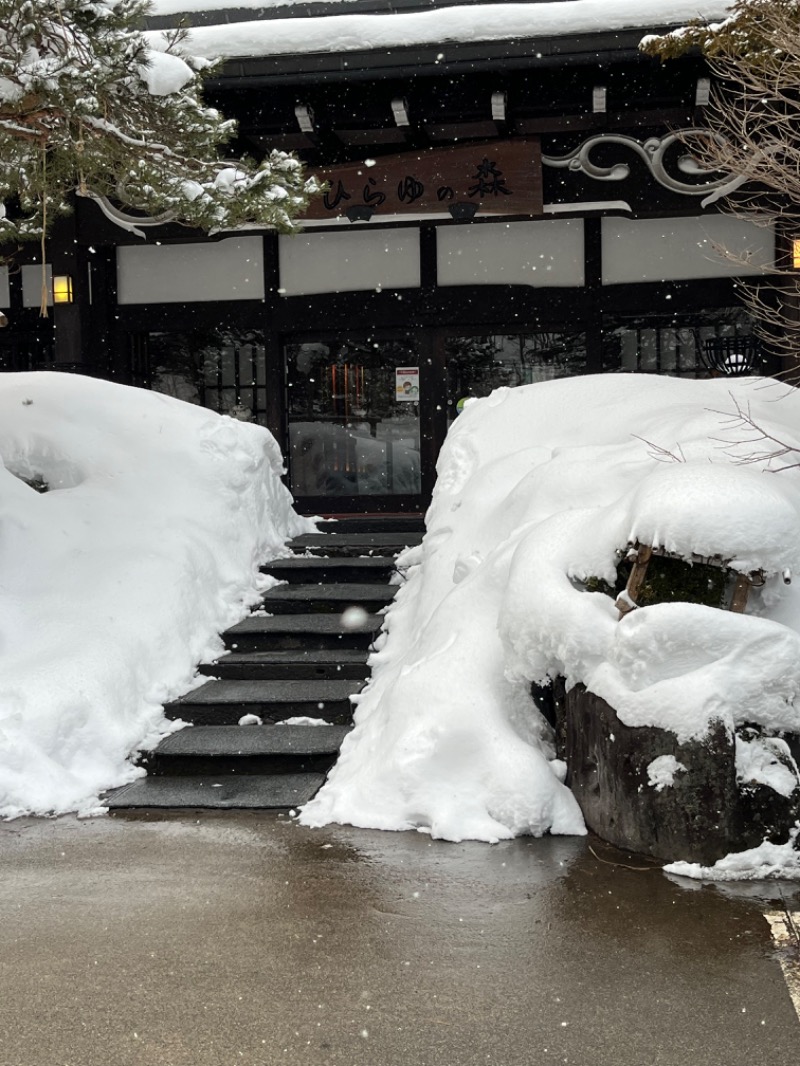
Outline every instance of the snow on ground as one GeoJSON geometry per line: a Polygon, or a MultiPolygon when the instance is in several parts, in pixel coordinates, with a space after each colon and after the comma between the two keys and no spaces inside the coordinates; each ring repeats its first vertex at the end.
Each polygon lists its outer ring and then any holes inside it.
{"type": "MultiPolygon", "coordinates": [[[[731,5],[729,0],[555,0],[549,3],[513,3],[442,7],[427,11],[369,14],[337,14],[300,18],[275,18],[192,28],[183,49],[188,53],[202,58],[262,56],[324,52],[336,53],[478,41],[496,41],[596,33],[625,29],[681,25],[699,16],[712,20],[724,18],[731,5]]],[[[153,14],[167,14],[189,10],[205,11],[219,8],[215,0],[188,0],[177,9],[172,0],[157,0],[153,14]]],[[[161,30],[145,34],[154,49],[164,49],[166,41],[161,30]]],[[[231,1],[230,8],[274,6],[231,1]]]]}
{"type": "Polygon", "coordinates": [[[194,687],[195,664],[212,658],[222,649],[217,634],[238,621],[257,598],[260,562],[283,553],[285,540],[310,526],[292,511],[290,496],[279,480],[282,461],[276,442],[266,430],[154,393],[65,373],[0,374],[0,816],[97,809],[97,792],[140,775],[125,759],[131,750],[173,727],[163,718],[162,703],[194,687]],[[43,477],[51,491],[40,494],[19,478],[43,477]]]}
{"type": "Polygon", "coordinates": [[[722,881],[762,880],[775,878],[793,880],[800,880],[800,851],[793,846],[798,834],[796,829],[786,844],[778,845],[766,841],[755,848],[726,856],[710,867],[679,861],[664,866],[664,873],[701,880],[722,881]]]}
{"type": "MultiPolygon", "coordinates": [[[[530,683],[563,674],[608,700],[628,725],[658,725],[685,739],[703,736],[712,720],[722,718],[731,730],[744,722],[761,723],[770,730],[800,730],[800,588],[784,584],[782,572],[797,568],[800,551],[800,470],[768,471],[787,460],[742,465],[738,460],[758,450],[752,429],[736,421],[735,403],[780,438],[800,448],[800,392],[762,379],[695,381],[640,375],[606,375],[553,381],[497,392],[467,404],[451,430],[438,462],[438,480],[422,546],[404,553],[409,576],[389,610],[369,685],[359,697],[355,726],[325,787],[303,810],[301,820],[312,827],[335,821],[386,829],[417,828],[441,838],[494,840],[523,833],[582,833],[584,823],[553,754],[546,726],[529,697],[530,683]],[[616,579],[617,551],[638,538],[685,554],[721,554],[740,572],[763,567],[769,575],[763,590],[752,594],[747,616],[687,603],[668,603],[634,611],[620,622],[611,596],[585,590],[584,578],[616,579]]],[[[764,752],[751,751],[748,766],[766,766],[764,752]]]]}
{"type": "Polygon", "coordinates": [[[314,718],[307,716],[295,716],[280,721],[275,724],[278,726],[306,726],[310,727],[325,726],[332,726],[333,724],[321,718],[314,718]]]}

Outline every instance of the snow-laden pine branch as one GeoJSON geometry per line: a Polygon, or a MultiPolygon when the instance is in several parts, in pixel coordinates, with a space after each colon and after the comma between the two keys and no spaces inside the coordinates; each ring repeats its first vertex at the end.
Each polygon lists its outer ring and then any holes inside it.
{"type": "Polygon", "coordinates": [[[298,160],[276,151],[260,161],[244,158],[231,161],[225,147],[236,135],[236,124],[202,102],[202,79],[214,67],[206,61],[175,53],[185,36],[179,30],[170,36],[165,51],[151,51],[139,29],[148,6],[143,0],[0,0],[0,200],[7,208],[0,220],[0,244],[43,237],[55,218],[69,210],[74,192],[106,204],[108,217],[164,217],[205,230],[268,224],[286,232],[318,189],[314,180],[306,180],[298,160]]]}

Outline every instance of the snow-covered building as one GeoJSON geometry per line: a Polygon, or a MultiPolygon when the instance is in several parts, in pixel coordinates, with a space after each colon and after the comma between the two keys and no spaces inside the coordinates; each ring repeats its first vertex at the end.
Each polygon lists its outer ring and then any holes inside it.
{"type": "Polygon", "coordinates": [[[302,508],[327,512],[419,509],[430,497],[440,444],[463,399],[495,388],[579,373],[632,371],[694,376],[703,372],[698,349],[705,339],[749,331],[737,294],[737,279],[773,264],[782,236],[722,214],[715,194],[726,178],[697,171],[674,132],[700,124],[710,83],[699,56],[662,65],[637,51],[643,34],[726,11],[725,0],[538,0],[514,3],[462,0],[156,0],[146,27],[157,47],[160,32],[185,18],[193,27],[186,46],[195,54],[224,58],[206,95],[240,123],[237,148],[257,156],[275,148],[294,150],[330,184],[295,237],[260,231],[199,235],[168,225],[123,229],[94,203],[83,201],[50,241],[51,274],[71,278],[71,302],[57,302],[49,319],[39,318],[41,264],[33,247],[0,273],[0,303],[10,321],[0,337],[0,357],[6,370],[57,365],[170,393],[269,426],[289,457],[289,483],[302,508]]]}

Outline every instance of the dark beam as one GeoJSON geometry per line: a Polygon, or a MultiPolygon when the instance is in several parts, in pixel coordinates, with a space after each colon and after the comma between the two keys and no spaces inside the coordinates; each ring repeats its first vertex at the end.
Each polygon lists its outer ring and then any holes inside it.
{"type": "Polygon", "coordinates": [[[445,45],[400,47],[372,52],[331,52],[230,59],[223,66],[221,74],[209,81],[209,88],[258,87],[283,81],[295,84],[347,81],[392,77],[405,79],[430,75],[440,77],[462,72],[468,73],[507,72],[515,69],[542,70],[628,61],[656,67],[659,61],[640,54],[638,46],[644,31],[639,29],[574,37],[459,43],[449,42],[445,45]]]}

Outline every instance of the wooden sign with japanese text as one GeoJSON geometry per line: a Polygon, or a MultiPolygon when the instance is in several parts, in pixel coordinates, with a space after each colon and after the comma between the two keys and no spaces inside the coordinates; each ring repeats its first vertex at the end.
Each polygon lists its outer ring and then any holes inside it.
{"type": "Polygon", "coordinates": [[[322,196],[314,199],[304,217],[313,220],[343,216],[364,221],[382,216],[413,215],[450,212],[457,218],[470,218],[474,210],[478,215],[520,215],[539,216],[542,212],[541,152],[538,140],[529,138],[411,151],[358,163],[311,170],[312,174],[330,186],[322,196]]]}

